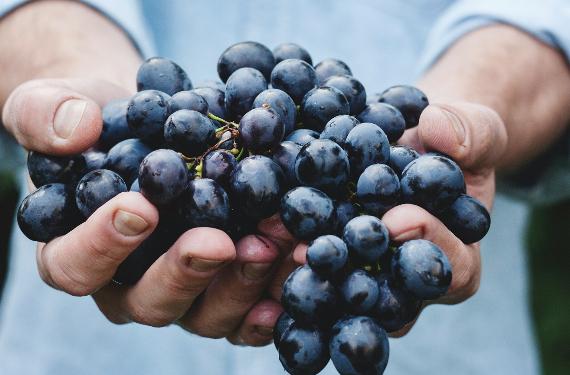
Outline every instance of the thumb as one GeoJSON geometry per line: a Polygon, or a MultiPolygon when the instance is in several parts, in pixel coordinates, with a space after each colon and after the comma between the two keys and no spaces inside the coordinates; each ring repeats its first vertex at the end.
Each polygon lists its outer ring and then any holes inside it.
{"type": "Polygon", "coordinates": [[[110,83],[98,80],[68,79],[40,79],[27,82],[17,87],[8,98],[3,109],[2,120],[7,129],[11,132],[21,145],[27,149],[49,154],[58,155],[78,153],[92,146],[98,140],[102,127],[101,106],[112,99],[129,95],[128,91],[110,83]]]}
{"type": "Polygon", "coordinates": [[[470,170],[477,170],[494,166],[505,151],[507,143],[507,135],[505,127],[501,119],[497,113],[488,107],[471,103],[458,102],[447,104],[433,104],[427,107],[422,113],[417,130],[418,134],[418,140],[426,151],[437,151],[449,156],[465,169],[470,170]]]}

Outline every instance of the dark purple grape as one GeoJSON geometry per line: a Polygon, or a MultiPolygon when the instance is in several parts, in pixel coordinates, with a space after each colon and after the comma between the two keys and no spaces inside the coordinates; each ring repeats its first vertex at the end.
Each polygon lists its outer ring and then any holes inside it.
{"type": "Polygon", "coordinates": [[[298,185],[298,182],[295,173],[295,160],[301,149],[301,146],[295,143],[288,141],[284,141],[274,148],[272,157],[273,161],[279,165],[283,171],[285,175],[287,186],[292,187],[298,185]]]}
{"type": "Polygon", "coordinates": [[[282,141],[284,133],[284,126],[279,115],[273,109],[262,107],[260,108],[255,108],[249,111],[241,118],[239,126],[240,140],[246,149],[259,153],[269,150],[276,146],[282,141]]]}
{"type": "Polygon", "coordinates": [[[194,89],[191,91],[203,97],[206,101],[208,105],[208,111],[216,116],[224,119],[226,118],[225,101],[225,85],[223,90],[210,87],[202,87],[194,89]]]}
{"type": "Polygon", "coordinates": [[[164,138],[170,147],[175,150],[180,152],[189,157],[198,156],[205,152],[208,148],[216,143],[216,128],[213,122],[208,117],[197,111],[183,109],[173,113],[168,119],[164,127],[164,138]]]}
{"type": "Polygon", "coordinates": [[[137,73],[136,79],[138,91],[149,90],[156,90],[172,95],[180,91],[188,90],[192,89],[192,84],[185,71],[178,65],[171,60],[160,57],[151,57],[141,64],[137,73]]]}
{"type": "Polygon", "coordinates": [[[170,107],[171,113],[184,109],[189,110],[194,110],[199,112],[207,116],[208,110],[208,104],[206,100],[202,96],[198,94],[194,91],[180,91],[173,95],[170,100],[170,107]]]}
{"type": "Polygon", "coordinates": [[[87,173],[79,182],[76,188],[75,195],[75,201],[78,209],[85,218],[89,217],[100,207],[117,195],[127,191],[127,186],[121,177],[116,173],[112,171],[104,169],[99,169],[87,173]]]}
{"type": "Polygon", "coordinates": [[[127,110],[129,102],[129,98],[112,100],[104,106],[102,110],[102,119],[103,125],[101,133],[99,137],[98,145],[104,149],[107,150],[123,140],[135,137],[134,133],[130,129],[127,122],[127,110]]]}
{"type": "Polygon", "coordinates": [[[215,150],[210,152],[204,157],[202,167],[202,177],[212,179],[224,187],[227,187],[229,183],[229,179],[232,172],[237,164],[237,162],[233,154],[224,150],[215,150]]]}
{"type": "Polygon", "coordinates": [[[237,70],[241,68],[248,67],[256,69],[261,72],[266,79],[269,80],[271,72],[275,65],[275,60],[271,51],[265,46],[259,43],[251,41],[247,41],[234,44],[226,49],[221,55],[218,61],[217,70],[220,78],[224,83],[237,70]]]}
{"type": "Polygon", "coordinates": [[[448,208],[460,195],[465,193],[465,185],[463,173],[458,165],[452,160],[442,156],[430,155],[424,155],[410,163],[402,173],[401,182],[402,199],[406,202],[418,205],[433,213],[438,213],[448,208]]]}
{"type": "Polygon", "coordinates": [[[306,253],[307,262],[311,268],[313,270],[325,278],[329,278],[334,276],[346,266],[348,259],[348,250],[346,245],[339,237],[332,235],[324,235],[317,238],[310,243],[307,249],[307,255],[306,253]]]}
{"type": "Polygon", "coordinates": [[[328,349],[327,336],[318,328],[314,326],[309,326],[293,323],[282,335],[279,348],[279,359],[286,371],[291,374],[308,375],[318,374],[326,365],[330,359],[328,349]]]}
{"type": "Polygon", "coordinates": [[[420,156],[418,152],[411,148],[406,146],[397,145],[390,147],[390,159],[388,164],[394,171],[400,178],[403,171],[407,165],[420,156]]]}
{"type": "Polygon", "coordinates": [[[98,169],[103,169],[104,167],[106,157],[106,153],[104,152],[93,149],[83,152],[82,155],[84,158],[86,164],[85,173],[98,169]]]}
{"type": "Polygon", "coordinates": [[[67,233],[80,223],[80,218],[75,203],[73,192],[63,184],[59,183],[45,185],[28,195],[21,203],[18,209],[17,216],[17,221],[20,229],[26,237],[34,241],[43,242],[48,242],[55,238],[67,233]]]}
{"type": "Polygon", "coordinates": [[[344,230],[345,225],[351,220],[359,215],[358,211],[354,205],[349,201],[336,201],[335,204],[335,223],[336,229],[335,233],[339,233],[342,237],[344,230]]]}
{"type": "Polygon", "coordinates": [[[279,349],[280,342],[282,337],[285,332],[294,322],[294,321],[287,313],[283,311],[280,315],[275,324],[273,331],[273,339],[276,349],[279,349]]]}
{"type": "Polygon", "coordinates": [[[240,161],[230,176],[230,186],[229,190],[232,201],[242,213],[253,219],[261,219],[266,218],[274,214],[278,211],[285,184],[285,178],[283,172],[279,166],[269,158],[259,155],[255,155],[244,159],[240,161]]]}
{"type": "Polygon", "coordinates": [[[35,151],[29,151],[27,161],[27,166],[30,177],[35,186],[38,187],[52,183],[62,183],[74,185],[86,172],[86,162],[83,155],[59,156],[46,155],[35,151]]]}
{"type": "Polygon", "coordinates": [[[372,264],[376,262],[388,251],[389,239],[388,230],[382,221],[377,217],[366,215],[362,215],[350,220],[344,228],[343,239],[348,248],[350,258],[357,263],[367,263],[372,264]]]}
{"type": "Polygon", "coordinates": [[[389,275],[385,274],[379,274],[376,279],[378,283],[379,292],[379,298],[372,311],[372,315],[376,318],[382,327],[388,332],[394,332],[402,328],[416,318],[420,311],[422,302],[414,297],[409,293],[396,285],[389,275]]]}
{"type": "Polygon", "coordinates": [[[139,166],[142,160],[153,150],[139,139],[127,139],[112,147],[107,154],[105,162],[105,168],[113,171],[119,174],[123,179],[127,185],[131,185],[138,176],[139,166]]]}
{"type": "Polygon", "coordinates": [[[491,221],[489,213],[483,204],[475,198],[465,194],[461,194],[448,208],[439,215],[439,217],[449,230],[463,242],[467,244],[478,242],[486,235],[490,227],[491,221]]]}
{"type": "Polygon", "coordinates": [[[238,120],[250,110],[256,97],[263,91],[267,89],[267,82],[263,75],[258,70],[251,68],[240,68],[233,73],[228,79],[226,84],[225,103],[226,113],[233,119],[238,120]]]}
{"type": "Polygon", "coordinates": [[[340,374],[345,375],[383,374],[388,362],[389,354],[389,345],[388,338],[385,331],[378,324],[375,320],[369,317],[358,316],[356,317],[347,317],[338,321],[333,327],[329,347],[331,359],[335,367],[340,374]]]}
{"type": "Polygon", "coordinates": [[[161,142],[164,130],[164,125],[171,112],[169,104],[170,96],[160,91],[154,90],[145,90],[137,93],[130,99],[127,110],[127,120],[129,128],[133,134],[139,138],[158,144],[161,142]]]}
{"type": "Polygon", "coordinates": [[[400,183],[398,177],[390,167],[384,164],[373,164],[365,169],[358,179],[356,190],[357,199],[361,206],[368,214],[380,217],[387,211],[398,204],[400,199],[400,183]]]}
{"type": "Polygon", "coordinates": [[[362,122],[373,123],[379,126],[386,134],[390,142],[396,142],[403,134],[406,128],[405,120],[401,113],[394,107],[388,104],[382,103],[372,103],[365,106],[365,108],[358,115],[358,119],[362,122]]]}
{"type": "Polygon", "coordinates": [[[296,113],[297,111],[295,103],[289,95],[283,91],[278,89],[269,89],[260,93],[255,99],[253,103],[253,107],[256,108],[268,106],[278,114],[284,126],[285,130],[284,134],[286,135],[292,132],[294,129],[296,121],[296,113]]]}
{"type": "Polygon", "coordinates": [[[360,81],[349,75],[336,75],[328,78],[327,80],[323,82],[322,86],[334,87],[342,92],[348,101],[350,109],[350,114],[357,115],[366,107],[366,90],[360,81]]]}
{"type": "Polygon", "coordinates": [[[179,210],[179,216],[183,218],[186,228],[203,227],[210,227],[222,229],[226,228],[230,220],[230,202],[227,194],[223,188],[214,180],[207,178],[202,178],[190,181],[186,190],[177,201],[179,210]]]}
{"type": "Polygon", "coordinates": [[[346,139],[346,148],[348,152],[351,169],[351,173],[355,176],[359,176],[369,165],[380,163],[386,163],[389,159],[390,145],[388,139],[383,131],[377,125],[369,123],[362,123],[354,127],[349,133],[346,139]]]}
{"type": "Polygon", "coordinates": [[[271,74],[271,84],[273,88],[279,89],[287,93],[293,100],[296,104],[300,104],[305,94],[317,86],[317,82],[315,72],[312,66],[303,60],[295,59],[288,59],[282,61],[276,65],[271,74]]]}
{"type": "Polygon", "coordinates": [[[352,314],[367,314],[377,303],[379,296],[379,290],[377,281],[363,269],[356,269],[347,276],[342,283],[339,289],[339,293],[343,301],[348,312],[352,314]]]}
{"type": "Polygon", "coordinates": [[[405,120],[406,128],[411,128],[418,125],[420,116],[423,111],[429,104],[427,97],[422,91],[412,86],[400,85],[391,87],[384,91],[378,101],[389,104],[397,108],[402,114],[405,120]]]}
{"type": "Polygon", "coordinates": [[[140,165],[138,179],[141,192],[148,200],[156,205],[164,205],[174,201],[178,197],[182,194],[186,187],[188,182],[188,170],[186,164],[179,154],[169,149],[159,149],[148,154],[144,159],[140,165]]]}
{"type": "Polygon", "coordinates": [[[242,146],[239,145],[238,139],[233,137],[232,132],[228,130],[222,133],[218,141],[218,149],[226,150],[230,151],[234,149],[238,149],[242,146]]]}
{"type": "Polygon", "coordinates": [[[301,322],[321,325],[325,326],[330,323],[336,318],[338,311],[337,307],[338,299],[337,293],[334,286],[331,282],[320,276],[307,265],[299,267],[289,275],[284,284],[281,299],[281,303],[286,312],[297,322],[301,322]]]}
{"type": "Polygon", "coordinates": [[[320,87],[309,91],[304,97],[301,104],[301,118],[303,126],[318,131],[322,131],[327,123],[333,118],[339,115],[344,115],[349,114],[350,107],[346,98],[340,90],[332,87],[320,87]]]}
{"type": "Polygon", "coordinates": [[[282,221],[285,226],[296,238],[304,240],[311,240],[321,235],[333,233],[335,228],[334,205],[331,199],[323,192],[314,188],[302,186],[293,189],[286,193],[281,202],[281,209],[280,213],[282,221]]]}
{"type": "Polygon", "coordinates": [[[295,175],[300,184],[314,187],[330,195],[341,195],[350,177],[350,168],[348,156],[345,150],[333,141],[326,139],[318,139],[310,142],[302,147],[295,161],[295,175]]]}
{"type": "Polygon", "coordinates": [[[319,139],[319,133],[313,130],[309,129],[298,129],[289,134],[285,139],[285,141],[290,141],[295,143],[301,146],[303,146],[307,143],[315,139],[319,139]]]}
{"type": "Polygon", "coordinates": [[[204,80],[195,85],[195,89],[202,88],[211,88],[220,90],[224,92],[225,92],[225,83],[224,83],[219,80],[204,80]]]}
{"type": "Polygon", "coordinates": [[[129,189],[129,191],[134,192],[140,192],[140,186],[137,178],[131,185],[129,189]]]}
{"type": "Polygon", "coordinates": [[[329,139],[344,147],[346,139],[349,133],[354,127],[360,123],[355,117],[348,115],[340,115],[331,119],[325,126],[323,130],[320,135],[320,139],[329,139]]]}
{"type": "Polygon", "coordinates": [[[396,251],[393,257],[391,266],[394,279],[398,285],[402,285],[405,289],[418,299],[427,300],[432,300],[445,295],[452,281],[452,269],[447,257],[439,247],[430,241],[420,239],[408,241],[401,245],[396,251]]]}
{"type": "Polygon", "coordinates": [[[352,73],[350,69],[347,64],[340,60],[331,58],[326,58],[328,59],[323,60],[316,65],[315,68],[316,75],[319,85],[322,85],[329,77],[337,75],[347,75],[352,76],[352,73]]]}
{"type": "Polygon", "coordinates": [[[293,43],[282,43],[273,49],[273,54],[275,58],[275,63],[277,64],[282,61],[288,59],[297,59],[302,60],[306,62],[310,65],[312,65],[312,59],[310,55],[307,50],[297,44],[293,43]]]}

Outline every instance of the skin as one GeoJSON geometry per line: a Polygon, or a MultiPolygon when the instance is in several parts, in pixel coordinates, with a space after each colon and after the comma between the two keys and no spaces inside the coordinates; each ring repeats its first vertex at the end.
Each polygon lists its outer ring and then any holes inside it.
{"type": "MultiPolygon", "coordinates": [[[[53,287],[76,296],[92,295],[103,314],[113,323],[122,324],[132,322],[154,326],[177,324],[189,331],[207,337],[226,338],[234,344],[259,346],[271,342],[272,328],[282,309],[278,303],[283,282],[290,272],[305,261],[306,244],[299,243],[285,230],[277,215],[260,223],[258,236],[248,236],[234,244],[224,232],[209,228],[197,228],[184,233],[166,253],[156,261],[137,284],[131,287],[119,287],[109,282],[117,267],[154,229],[158,220],[157,210],[138,193],[123,193],[108,202],[84,223],[66,235],[37,247],[38,270],[44,281],[53,287]]],[[[563,58],[557,51],[508,26],[490,26],[468,34],[448,50],[418,84],[433,102],[422,114],[419,126],[406,132],[401,142],[423,151],[434,150],[448,154],[458,162],[465,172],[468,193],[479,198],[490,210],[495,192],[495,170],[513,168],[540,152],[562,133],[570,117],[570,74],[563,58]]],[[[3,124],[24,148],[52,154],[72,154],[86,149],[96,141],[101,129],[101,106],[111,99],[128,96],[135,91],[134,78],[141,58],[123,32],[108,20],[84,5],[59,1],[33,2],[0,21],[0,66],[5,73],[0,85],[3,124]],[[77,105],[75,110],[63,110],[72,98],[77,105]],[[73,129],[64,129],[58,125],[70,123],[73,129]]],[[[454,277],[448,294],[433,303],[456,304],[472,296],[478,290],[481,268],[479,244],[464,245],[436,218],[417,206],[401,205],[387,212],[383,218],[392,238],[398,242],[421,237],[434,242],[445,251],[453,267],[454,277]]],[[[395,335],[403,335],[411,328],[411,324],[395,335]]]]}

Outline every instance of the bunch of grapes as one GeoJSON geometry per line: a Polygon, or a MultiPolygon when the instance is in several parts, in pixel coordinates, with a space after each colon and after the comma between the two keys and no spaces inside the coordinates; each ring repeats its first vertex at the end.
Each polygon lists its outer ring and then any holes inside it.
{"type": "Polygon", "coordinates": [[[206,226],[222,229],[235,239],[255,232],[259,221],[278,213],[287,229],[298,239],[309,242],[306,264],[293,272],[284,284],[282,298],[284,310],[274,329],[274,339],[283,367],[292,374],[317,374],[331,358],[340,374],[382,374],[388,361],[387,333],[397,331],[415,319],[424,301],[444,296],[451,282],[452,270],[443,251],[427,240],[414,240],[399,244],[391,242],[381,216],[400,203],[417,204],[435,215],[465,244],[480,241],[490,226],[489,214],[480,202],[466,194],[463,172],[451,158],[435,152],[421,155],[410,147],[395,145],[406,129],[416,126],[428,100],[418,88],[397,85],[367,99],[364,85],[353,76],[349,67],[338,59],[326,59],[313,66],[308,51],[293,43],[281,44],[272,51],[255,41],[233,44],[220,55],[217,68],[221,81],[208,81],[194,88],[185,71],[173,61],[158,57],[147,59],[139,68],[136,79],[138,91],[134,96],[108,103],[102,110],[103,130],[95,147],[79,155],[57,156],[29,152],[28,167],[31,180],[38,189],[25,198],[18,209],[18,222],[22,232],[32,240],[47,242],[72,230],[111,198],[127,190],[139,192],[158,208],[161,220],[153,233],[122,263],[114,277],[115,283],[135,284],[154,261],[164,253],[182,233],[191,228],[206,226]]]}

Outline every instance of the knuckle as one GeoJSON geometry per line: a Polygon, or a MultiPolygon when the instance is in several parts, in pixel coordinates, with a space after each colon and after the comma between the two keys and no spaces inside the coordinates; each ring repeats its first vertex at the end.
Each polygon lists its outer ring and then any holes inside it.
{"type": "Polygon", "coordinates": [[[169,325],[172,323],[173,319],[165,314],[155,310],[153,310],[139,304],[132,304],[128,309],[128,313],[130,320],[136,323],[148,326],[155,327],[164,327],[169,325]]]}
{"type": "Polygon", "coordinates": [[[182,326],[185,330],[202,337],[214,339],[218,339],[223,338],[227,336],[228,332],[224,332],[220,327],[216,327],[212,324],[205,324],[194,319],[190,319],[189,321],[184,323],[182,326]]]}

